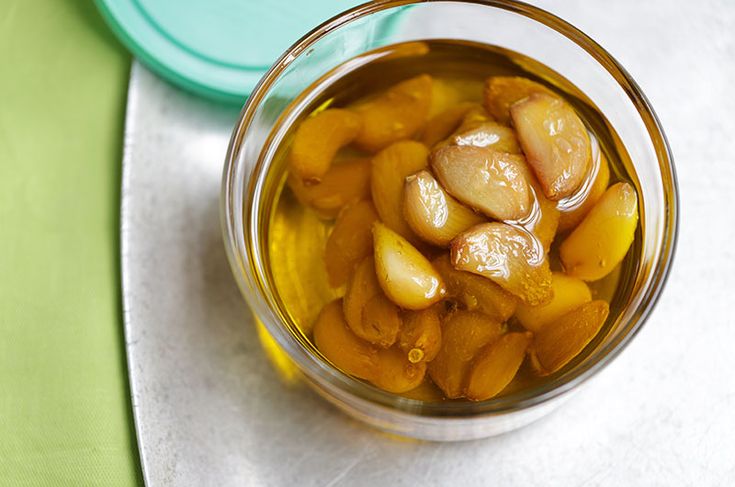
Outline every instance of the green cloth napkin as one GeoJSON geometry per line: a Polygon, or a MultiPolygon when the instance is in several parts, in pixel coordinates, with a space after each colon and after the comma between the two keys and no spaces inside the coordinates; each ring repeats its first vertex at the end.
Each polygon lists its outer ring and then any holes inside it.
{"type": "Polygon", "coordinates": [[[130,57],[109,32],[90,0],[1,0],[0,5],[0,249],[0,485],[109,486],[142,484],[128,392],[122,330],[119,284],[119,197],[121,146],[130,57]]]}

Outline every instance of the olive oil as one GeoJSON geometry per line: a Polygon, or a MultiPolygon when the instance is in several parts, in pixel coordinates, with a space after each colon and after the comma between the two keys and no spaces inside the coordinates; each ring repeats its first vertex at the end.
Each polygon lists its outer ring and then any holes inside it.
{"type": "MultiPolygon", "coordinates": [[[[540,83],[560,94],[571,104],[589,131],[593,147],[593,160],[597,160],[597,150],[604,155],[609,163],[610,185],[618,181],[627,181],[637,188],[638,184],[631,161],[605,117],[584,94],[563,77],[537,62],[522,55],[492,46],[445,40],[432,40],[395,45],[365,54],[330,72],[314,84],[287,109],[281,119],[289,124],[273,135],[277,149],[265,181],[261,235],[267,235],[266,258],[270,265],[267,274],[277,291],[277,300],[283,314],[294,323],[294,332],[301,332],[304,340],[310,340],[313,326],[322,308],[331,301],[344,295],[344,286],[330,287],[324,260],[325,246],[334,222],[332,217],[301,204],[287,184],[288,154],[296,127],[309,116],[331,107],[354,107],[374,98],[398,82],[424,74],[433,78],[430,118],[451,106],[467,102],[482,103],[484,82],[490,76],[521,76],[540,83]]],[[[640,228],[638,228],[632,247],[620,265],[603,279],[589,283],[592,299],[601,299],[610,303],[610,314],[604,327],[582,353],[558,373],[563,373],[576,365],[603,340],[629,297],[640,250],[640,228]]],[[[526,359],[513,381],[500,395],[508,394],[533,387],[549,379],[535,375],[526,359]]],[[[438,399],[443,395],[429,382],[428,375],[421,392],[405,393],[406,397],[438,399]]],[[[558,233],[549,253],[551,270],[561,270],[557,249],[564,236],[558,233]]],[[[345,149],[337,158],[337,164],[343,159],[374,155],[355,149],[345,149]]],[[[521,331],[522,327],[514,317],[507,322],[508,331],[521,331]]],[[[574,201],[561,199],[557,206],[573,205],[574,201]]],[[[637,211],[644,212],[644,206],[641,200],[637,211]]]]}

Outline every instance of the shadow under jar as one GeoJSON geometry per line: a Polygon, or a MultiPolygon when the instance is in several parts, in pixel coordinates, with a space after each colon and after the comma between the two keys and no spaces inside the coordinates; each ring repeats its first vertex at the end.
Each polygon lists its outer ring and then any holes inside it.
{"type": "MultiPolygon", "coordinates": [[[[239,119],[228,150],[223,185],[222,212],[226,246],[234,274],[256,317],[316,391],[347,413],[374,426],[403,435],[432,440],[460,440],[486,437],[515,429],[543,416],[618,354],[645,321],[663,287],[675,246],[677,205],[674,169],[664,135],[644,96],[623,69],[599,46],[568,24],[542,10],[511,2],[393,2],[377,2],[354,9],[323,24],[294,45],[271,69],[249,99],[239,119]],[[299,202],[288,184],[289,152],[296,128],[307,116],[332,107],[352,107],[366,97],[377,96],[396,83],[425,74],[431,75],[433,104],[428,109],[427,119],[456,104],[482,103],[484,80],[493,76],[522,76],[541,84],[570,103],[590,134],[595,172],[604,156],[609,163],[610,182],[627,181],[637,194],[638,222],[630,251],[612,273],[589,284],[592,298],[609,302],[610,312],[601,329],[578,356],[553,373],[540,377],[526,359],[511,383],[497,395],[487,400],[444,399],[447,395],[426,381],[415,391],[393,394],[341,371],[324,358],[311,339],[312,326],[324,305],[345,293],[341,282],[329,282],[323,254],[337,208],[309,208],[299,202]]],[[[378,145],[346,153],[347,157],[371,158],[378,145]]],[[[549,254],[555,256],[566,235],[558,232],[549,254]]],[[[425,254],[440,256],[443,250],[416,242],[425,254]]],[[[522,331],[517,318],[513,316],[505,326],[511,331],[522,331]]],[[[562,270],[552,257],[552,270],[562,270]]],[[[561,207],[570,203],[567,198],[556,203],[561,207]]],[[[409,136],[421,139],[421,130],[409,136]]]]}

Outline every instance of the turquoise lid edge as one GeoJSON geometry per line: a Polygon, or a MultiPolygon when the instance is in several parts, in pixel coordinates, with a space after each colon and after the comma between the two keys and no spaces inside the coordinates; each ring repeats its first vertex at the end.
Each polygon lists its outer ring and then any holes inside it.
{"type": "MultiPolygon", "coordinates": [[[[115,16],[108,3],[116,0],[93,0],[105,21],[117,37],[129,51],[145,65],[168,81],[190,93],[223,103],[242,106],[267,70],[253,71],[253,79],[243,84],[243,93],[234,93],[218,89],[209,85],[204,84],[182,75],[161,62],[153,55],[139,42],[131,36],[115,16]]],[[[381,26],[388,33],[393,32],[399,20],[395,18],[381,26]]],[[[304,37],[308,36],[318,28],[319,23],[288,47],[284,53],[288,51],[304,37]]],[[[329,19],[325,19],[324,23],[341,16],[344,11],[329,19]]],[[[347,11],[357,9],[368,3],[345,10],[347,11]]]]}
{"type": "MultiPolygon", "coordinates": [[[[248,94],[236,94],[219,90],[192,80],[181,75],[160,62],[142,46],[132,38],[117,20],[108,7],[106,0],[94,0],[97,7],[105,21],[118,38],[129,51],[145,65],[172,83],[191,93],[221,102],[242,105],[247,99],[249,92],[256,86],[257,80],[252,87],[247,88],[248,94]]],[[[258,81],[266,72],[262,71],[258,77],[258,81]]]]}

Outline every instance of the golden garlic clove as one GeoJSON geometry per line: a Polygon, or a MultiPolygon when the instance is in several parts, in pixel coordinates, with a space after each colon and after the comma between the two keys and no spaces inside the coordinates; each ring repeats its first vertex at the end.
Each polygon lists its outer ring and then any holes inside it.
{"type": "Polygon", "coordinates": [[[387,296],[400,307],[413,310],[420,310],[428,307],[441,299],[446,292],[441,276],[436,271],[425,257],[405,239],[380,222],[376,222],[373,227],[375,258],[375,265],[379,284],[387,296]]]}
{"type": "Polygon", "coordinates": [[[531,306],[521,303],[516,310],[515,316],[524,328],[535,333],[539,331],[546,325],[555,321],[570,311],[592,300],[590,290],[584,281],[555,271],[552,275],[552,282],[553,298],[546,304],[535,306],[531,306]]]}
{"type": "Polygon", "coordinates": [[[523,163],[521,156],[494,151],[490,149],[470,146],[445,146],[434,151],[431,156],[431,164],[436,176],[446,191],[463,203],[479,211],[492,218],[500,220],[518,220],[527,216],[532,209],[531,191],[519,165],[523,163]]]}
{"type": "Polygon", "coordinates": [[[344,284],[352,273],[355,266],[365,258],[372,255],[372,225],[374,221],[378,220],[378,216],[371,202],[364,200],[349,206],[341,211],[329,236],[326,243],[324,256],[329,282],[332,287],[338,287],[344,284]]]}
{"type": "Polygon", "coordinates": [[[347,109],[326,109],[304,120],[299,126],[294,136],[289,157],[290,170],[303,181],[316,182],[320,181],[330,168],[333,159],[338,150],[352,142],[358,134],[362,126],[361,118],[347,109]]]}
{"type": "MultiPolygon", "coordinates": [[[[429,121],[451,108],[456,106],[462,102],[466,95],[454,83],[448,82],[442,79],[432,79],[431,92],[431,100],[428,117],[429,121]]],[[[428,121],[421,133],[423,135],[428,126],[428,121]]]]}
{"type": "Polygon", "coordinates": [[[427,402],[441,402],[444,398],[442,393],[433,383],[428,377],[425,377],[423,381],[415,388],[407,392],[402,394],[402,396],[411,399],[427,402]]]}
{"type": "Polygon", "coordinates": [[[471,363],[480,349],[500,337],[503,331],[503,326],[498,322],[491,319],[482,313],[467,311],[457,311],[446,318],[442,328],[442,342],[440,350],[434,360],[429,363],[429,374],[432,379],[448,398],[458,398],[463,396],[471,363]]]}
{"type": "Polygon", "coordinates": [[[441,346],[441,324],[439,311],[436,306],[441,306],[441,303],[420,311],[409,311],[404,314],[403,319],[403,326],[399,334],[398,342],[399,346],[407,355],[408,360],[413,363],[422,362],[429,362],[433,360],[438,353],[441,346]]]}
{"type": "Polygon", "coordinates": [[[635,189],[628,183],[621,182],[609,187],[583,220],[560,246],[560,255],[563,266],[569,275],[588,281],[599,280],[612,271],[623,259],[630,248],[633,241],[638,222],[637,197],[635,189]]]}
{"type": "Polygon", "coordinates": [[[521,147],[545,194],[550,199],[556,201],[573,193],[587,177],[591,162],[591,143],[586,127],[570,105],[557,97],[537,93],[511,106],[511,114],[521,147]]]}
{"type": "Polygon", "coordinates": [[[424,170],[406,178],[403,194],[403,213],[405,220],[414,233],[426,241],[434,245],[446,247],[456,235],[479,223],[485,221],[485,219],[460,203],[447,193],[442,188],[430,172],[424,170]]]}
{"type": "Polygon", "coordinates": [[[339,369],[346,373],[359,378],[370,380],[375,374],[377,361],[378,349],[357,337],[348,327],[343,314],[341,300],[335,300],[324,306],[317,319],[313,329],[314,342],[318,350],[339,369]]]}
{"type": "Polygon", "coordinates": [[[498,394],[512,381],[525,358],[526,351],[533,337],[530,333],[514,332],[505,334],[479,351],[472,364],[468,377],[468,382],[465,395],[468,399],[478,401],[490,399],[498,394]]]}
{"type": "Polygon", "coordinates": [[[431,76],[424,74],[399,83],[376,98],[354,107],[354,111],[362,121],[362,127],[354,141],[356,146],[369,152],[376,152],[397,141],[412,137],[422,129],[428,117],[431,104],[432,92],[432,80],[431,76]]]}
{"type": "Polygon", "coordinates": [[[482,147],[490,148],[497,151],[515,154],[520,154],[521,150],[514,130],[511,128],[496,122],[484,122],[472,128],[458,132],[449,138],[448,142],[452,145],[482,147]]]}
{"type": "Polygon", "coordinates": [[[363,307],[362,314],[361,328],[362,332],[359,336],[364,339],[383,348],[387,348],[393,345],[396,341],[399,331],[402,326],[402,322],[399,308],[382,293],[379,293],[372,297],[363,307]]]}
{"type": "MultiPolygon", "coordinates": [[[[583,199],[569,208],[561,208],[558,230],[561,233],[574,229],[584,218],[604,193],[608,186],[610,177],[609,165],[604,154],[600,151],[599,156],[591,171],[590,177],[594,178],[583,199]]],[[[558,202],[561,205],[563,201],[558,202]]]]}
{"type": "Polygon", "coordinates": [[[339,369],[358,378],[368,380],[378,387],[389,392],[402,393],[414,389],[423,382],[426,371],[426,362],[411,363],[404,352],[395,347],[386,349],[376,347],[358,338],[347,325],[342,314],[342,305],[338,299],[326,305],[322,310],[314,327],[314,342],[318,350],[339,369]]]}
{"type": "Polygon", "coordinates": [[[609,306],[605,301],[596,300],[582,305],[543,327],[535,336],[531,353],[531,357],[534,367],[539,375],[548,375],[559,370],[580,354],[601,329],[609,313],[609,306]]]}
{"type": "Polygon", "coordinates": [[[534,186],[534,191],[538,207],[537,217],[523,224],[526,229],[534,234],[542,244],[546,252],[548,252],[556,236],[560,217],[560,213],[557,208],[555,202],[547,199],[539,187],[534,186]]]}
{"type": "Polygon", "coordinates": [[[405,178],[427,167],[429,150],[422,144],[414,141],[402,141],[391,145],[380,152],[374,157],[372,162],[371,191],[374,204],[381,219],[387,226],[412,242],[417,243],[417,238],[403,217],[403,206],[405,178]]]}
{"type": "Polygon", "coordinates": [[[495,121],[493,117],[486,111],[484,107],[478,104],[474,104],[465,114],[455,132],[455,133],[459,133],[474,129],[483,123],[495,121]]]}
{"type": "Polygon", "coordinates": [[[380,350],[379,351],[375,360],[376,364],[376,371],[372,378],[369,379],[374,385],[388,392],[397,393],[404,393],[413,390],[422,384],[427,370],[426,362],[421,362],[413,363],[409,361],[405,353],[394,346],[393,348],[380,350]]]}
{"type": "Polygon", "coordinates": [[[522,77],[492,77],[486,80],[484,91],[484,99],[485,107],[489,113],[499,121],[506,124],[510,123],[511,118],[510,113],[510,107],[515,103],[535,93],[544,93],[551,96],[556,96],[550,89],[538,83],[522,77]]]}
{"type": "Polygon", "coordinates": [[[452,265],[448,253],[432,260],[433,267],[438,271],[447,287],[447,297],[457,301],[467,309],[478,311],[499,322],[504,322],[512,316],[516,309],[519,299],[501,287],[490,279],[468,272],[455,269],[452,265]]]}
{"type": "Polygon", "coordinates": [[[535,305],[546,303],[552,298],[551,273],[542,244],[530,233],[520,228],[506,224],[493,222],[478,225],[459,235],[451,244],[451,262],[456,269],[471,272],[490,279],[528,304],[535,305]]]}
{"type": "Polygon", "coordinates": [[[374,259],[371,255],[358,264],[349,280],[343,302],[345,318],[351,330],[360,338],[380,347],[387,348],[395,343],[402,324],[399,308],[384,295],[377,278],[374,259]]]}
{"type": "Polygon", "coordinates": [[[557,203],[548,199],[544,194],[535,176],[524,158],[521,164],[519,161],[518,166],[523,174],[531,189],[532,199],[532,209],[526,217],[513,223],[522,227],[532,233],[542,244],[546,252],[548,252],[556,234],[560,217],[560,212],[557,208],[557,203]]]}
{"type": "Polygon", "coordinates": [[[294,195],[301,204],[311,207],[321,216],[325,218],[334,218],[344,206],[370,197],[370,184],[371,164],[369,158],[355,158],[334,165],[326,172],[319,183],[307,184],[298,176],[294,173],[290,173],[287,182],[294,195]]]}
{"type": "Polygon", "coordinates": [[[421,142],[428,147],[432,147],[452,134],[459,126],[462,122],[465,115],[473,108],[480,107],[476,103],[464,102],[450,107],[431,118],[427,123],[420,138],[421,142]]]}

